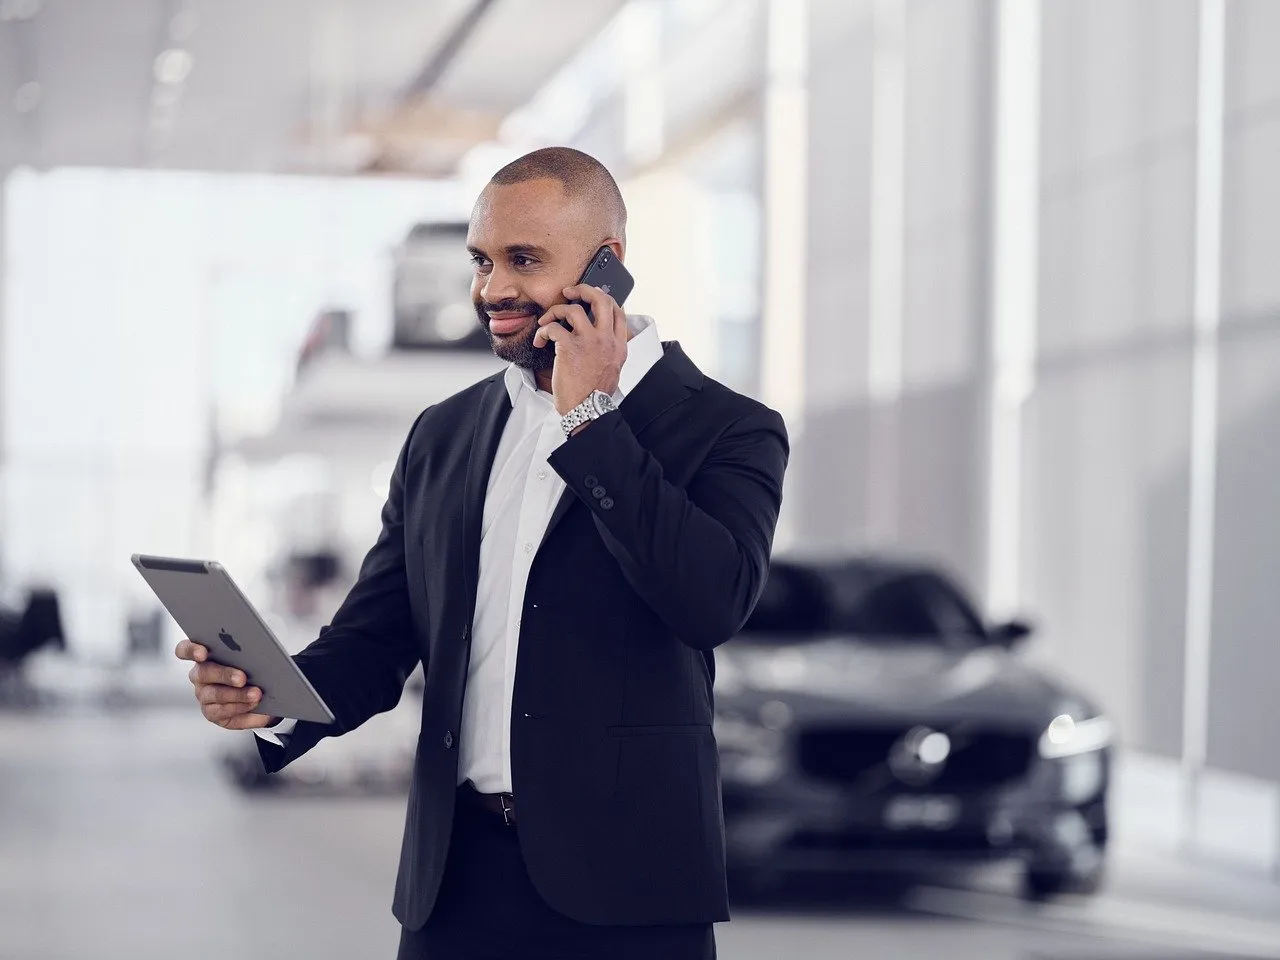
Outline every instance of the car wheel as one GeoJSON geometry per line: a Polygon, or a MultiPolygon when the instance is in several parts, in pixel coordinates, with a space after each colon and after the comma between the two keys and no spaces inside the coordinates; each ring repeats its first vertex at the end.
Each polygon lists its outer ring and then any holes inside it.
{"type": "Polygon", "coordinates": [[[1029,901],[1043,901],[1054,897],[1069,894],[1092,896],[1100,890],[1104,879],[1103,865],[1100,861],[1091,867],[1079,868],[1068,866],[1051,867],[1028,865],[1022,877],[1022,897],[1029,901]]]}

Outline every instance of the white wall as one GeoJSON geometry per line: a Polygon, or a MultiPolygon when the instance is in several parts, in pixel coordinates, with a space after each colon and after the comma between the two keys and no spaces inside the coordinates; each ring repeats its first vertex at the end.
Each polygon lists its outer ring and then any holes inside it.
{"type": "Polygon", "coordinates": [[[0,550],[9,582],[52,581],[62,588],[70,643],[78,652],[111,658],[121,649],[129,604],[148,595],[127,560],[132,552],[198,554],[203,544],[201,498],[215,406],[223,435],[268,427],[291,377],[294,350],[316,310],[331,303],[353,308],[361,321],[359,347],[375,353],[390,330],[389,250],[417,219],[469,215],[469,205],[451,184],[59,169],[49,173],[15,172],[6,183],[7,273],[3,362],[4,462],[0,550]]]}

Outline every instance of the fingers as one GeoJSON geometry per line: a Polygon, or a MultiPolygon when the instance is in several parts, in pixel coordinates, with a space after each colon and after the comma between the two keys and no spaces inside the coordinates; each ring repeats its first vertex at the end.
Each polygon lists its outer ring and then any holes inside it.
{"type": "Polygon", "coordinates": [[[207,661],[208,655],[208,649],[204,646],[188,639],[184,639],[178,643],[175,649],[175,655],[178,659],[199,662],[207,661]]]}
{"type": "Polygon", "coordinates": [[[575,331],[584,330],[591,326],[586,310],[581,303],[559,303],[551,306],[538,322],[540,327],[544,328],[549,324],[557,320],[567,320],[575,331]]]}
{"type": "Polygon", "coordinates": [[[257,696],[245,700],[243,692],[227,688],[205,687],[196,695],[201,704],[201,711],[204,717],[211,722],[222,725],[227,721],[250,715],[257,705],[261,697],[257,696]]]}
{"type": "Polygon", "coordinates": [[[589,306],[592,318],[612,318],[618,306],[610,294],[599,288],[589,284],[578,284],[564,289],[563,293],[568,299],[582,301],[589,306]]]}
{"type": "Polygon", "coordinates": [[[565,303],[553,305],[538,321],[539,329],[535,334],[533,345],[538,348],[548,341],[558,340],[589,330],[592,326],[583,307],[578,304],[565,303]],[[566,329],[557,322],[559,320],[567,320],[573,327],[572,331],[566,329]]]}
{"type": "Polygon", "coordinates": [[[206,705],[219,704],[246,704],[254,707],[261,699],[261,690],[255,686],[242,689],[223,685],[212,684],[197,686],[195,690],[196,699],[201,703],[206,705]]]}
{"type": "Polygon", "coordinates": [[[611,296],[601,289],[589,284],[579,284],[565,288],[562,292],[569,300],[582,301],[553,305],[539,320],[539,329],[535,335],[533,343],[535,347],[542,347],[546,342],[564,339],[564,335],[590,335],[593,330],[601,335],[610,333],[615,337],[626,339],[625,314],[611,296]],[[561,327],[562,333],[555,330],[558,320],[566,320],[573,327],[572,332],[561,327]],[[611,318],[612,322],[596,323],[588,318],[611,318]]]}
{"type": "Polygon", "coordinates": [[[543,327],[536,332],[532,343],[535,348],[540,348],[548,342],[566,339],[572,336],[572,332],[559,325],[558,323],[554,323],[543,327]]]}
{"type": "Polygon", "coordinates": [[[263,714],[245,713],[230,718],[220,723],[225,729],[234,730],[243,730],[264,728],[279,722],[280,718],[271,717],[263,714]]]}
{"type": "Polygon", "coordinates": [[[202,712],[206,720],[229,729],[246,729],[265,726],[274,719],[263,714],[253,713],[251,705],[243,704],[212,704],[202,707],[202,712]]]}
{"type": "Polygon", "coordinates": [[[247,682],[247,676],[241,670],[213,662],[199,663],[189,671],[188,676],[191,682],[196,685],[215,684],[220,684],[232,687],[244,687],[247,682]]]}
{"type": "Polygon", "coordinates": [[[214,662],[208,662],[209,651],[205,646],[185,638],[175,647],[175,656],[179,659],[195,662],[187,675],[194,688],[194,696],[201,705],[201,712],[206,719],[226,729],[238,730],[260,728],[279,722],[277,718],[252,712],[262,700],[262,691],[257,687],[248,685],[248,678],[242,670],[214,662]]]}

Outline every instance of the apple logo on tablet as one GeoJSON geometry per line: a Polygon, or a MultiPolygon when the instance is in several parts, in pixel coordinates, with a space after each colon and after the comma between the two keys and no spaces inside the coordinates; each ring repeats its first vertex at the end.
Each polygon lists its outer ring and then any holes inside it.
{"type": "Polygon", "coordinates": [[[222,629],[218,634],[219,639],[229,648],[234,651],[240,651],[242,648],[229,633],[222,629]]]}

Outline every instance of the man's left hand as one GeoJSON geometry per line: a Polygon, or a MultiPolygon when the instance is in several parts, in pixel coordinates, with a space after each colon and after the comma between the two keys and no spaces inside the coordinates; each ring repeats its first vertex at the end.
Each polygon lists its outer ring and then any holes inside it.
{"type": "Polygon", "coordinates": [[[553,305],[539,320],[539,328],[532,343],[537,347],[554,340],[556,354],[552,374],[552,391],[557,411],[563,416],[584,400],[596,389],[611,395],[617,390],[622,367],[627,355],[628,330],[625,313],[609,294],[594,286],[582,284],[564,288],[566,299],[584,301],[590,308],[594,323],[588,318],[586,310],[576,302],[553,305]],[[574,328],[570,331],[556,321],[564,319],[574,328]]]}

